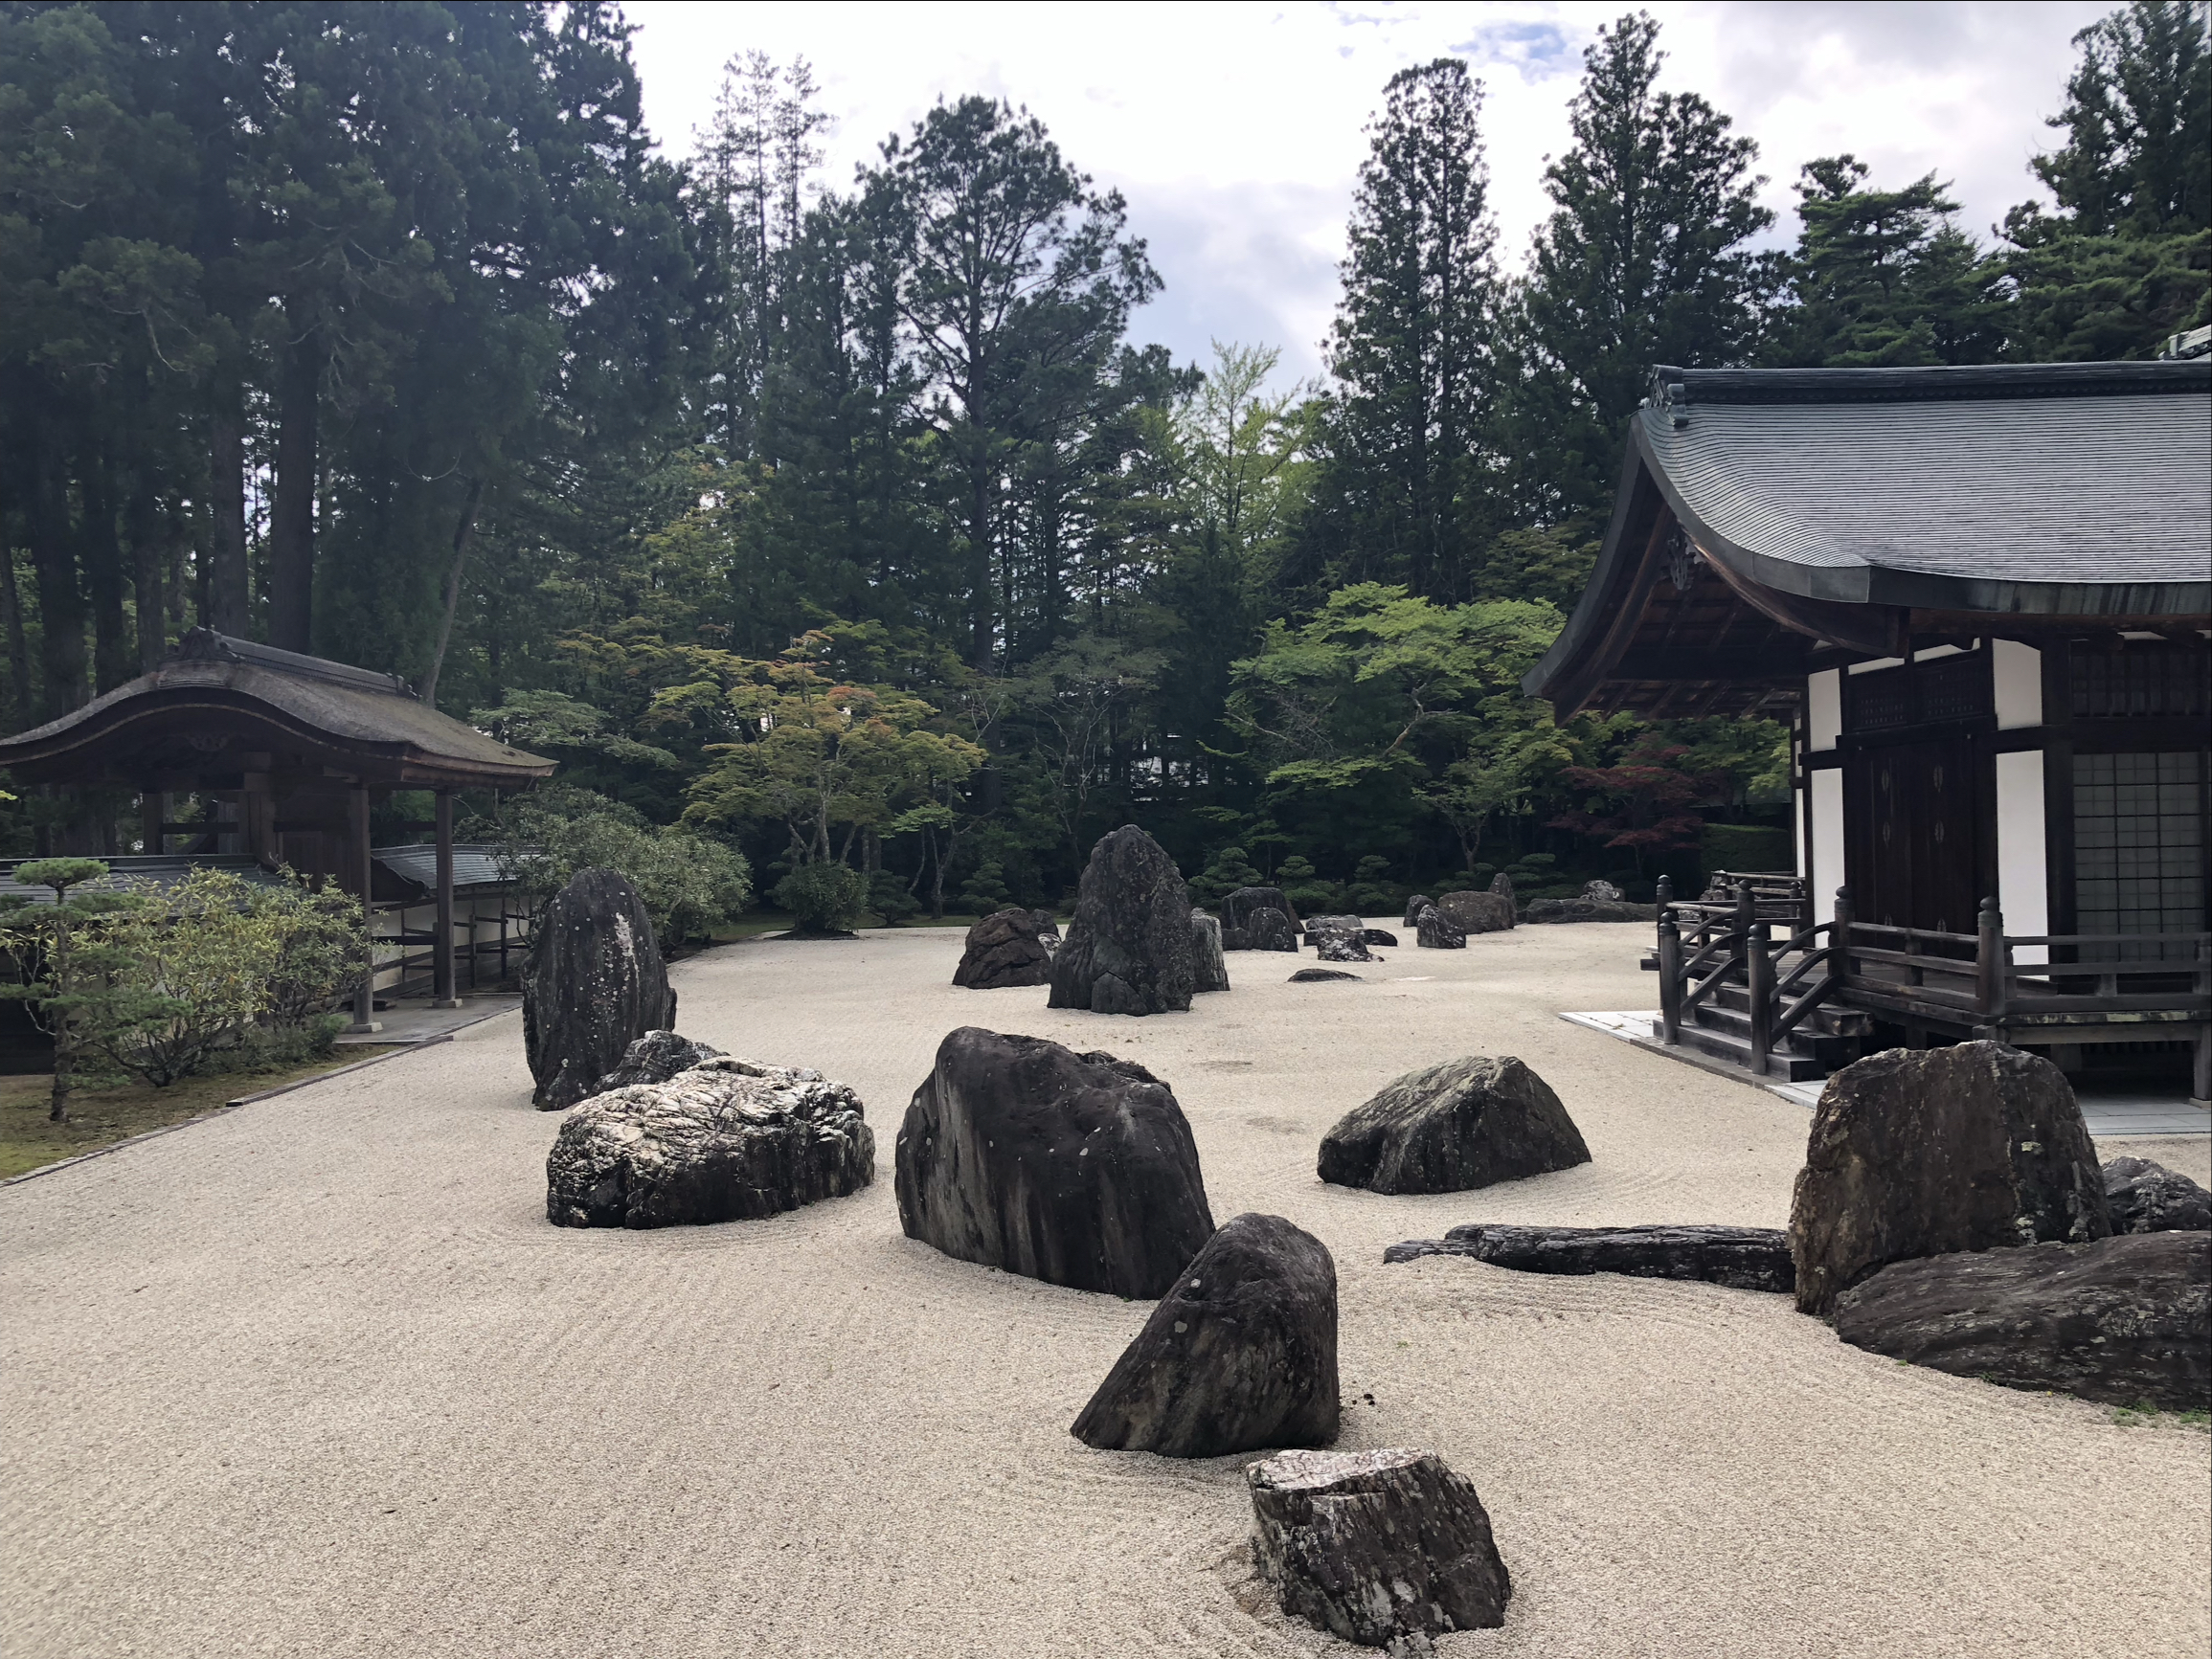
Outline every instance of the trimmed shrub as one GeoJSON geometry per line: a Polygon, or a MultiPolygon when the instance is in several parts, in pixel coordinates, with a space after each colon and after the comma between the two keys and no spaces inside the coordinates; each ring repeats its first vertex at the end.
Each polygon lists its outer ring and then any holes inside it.
{"type": "Polygon", "coordinates": [[[860,873],[838,862],[803,864],[778,883],[771,895],[776,905],[793,915],[797,933],[839,933],[848,930],[864,917],[867,901],[867,886],[860,873]]]}

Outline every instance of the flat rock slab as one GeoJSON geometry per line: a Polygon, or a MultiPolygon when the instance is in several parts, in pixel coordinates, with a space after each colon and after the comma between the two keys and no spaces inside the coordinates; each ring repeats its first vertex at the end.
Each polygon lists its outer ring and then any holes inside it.
{"type": "Polygon", "coordinates": [[[1004,908],[981,919],[969,928],[953,981],[956,987],[981,990],[1036,986],[1050,982],[1054,950],[1047,939],[1057,939],[1057,930],[1047,913],[1020,908],[1004,908]]]}
{"type": "Polygon", "coordinates": [[[1573,897],[1573,899],[1536,899],[1520,909],[1520,920],[1531,924],[1555,924],[1611,922],[1657,922],[1658,906],[1573,897]]]}
{"type": "Polygon", "coordinates": [[[1171,857],[1141,828],[1128,824],[1099,839],[1081,877],[1075,914],[1052,963],[1049,1007],[1140,1016],[1188,1009],[1195,986],[1190,895],[1171,857]]]}
{"type": "Polygon", "coordinates": [[[1853,1063],[1828,1079],[1815,1111],[1804,1165],[1795,1179],[1790,1225],[1799,1310],[1826,1313],[1838,1294],[1893,1261],[2055,1241],[2086,1243],[2111,1232],[2102,1173],[2072,1089],[2049,1061],[1989,1041],[1925,1050],[1891,1049],[1853,1063]]]}
{"type": "Polygon", "coordinates": [[[1406,1073],[1341,1119],[1323,1137],[1317,1173],[1326,1182],[1390,1194],[1460,1192],[1591,1162],[1589,1148],[1556,1094],[1519,1059],[1474,1056],[1406,1073]]]}
{"type": "Polygon", "coordinates": [[[1074,1289],[1149,1299],[1162,1295],[1214,1232],[1191,1131],[1171,1089],[1140,1065],[1099,1052],[1079,1053],[1047,1040],[962,1027],[943,1039],[931,1072],[913,1097],[895,1145],[895,1195],[904,1233],[951,1256],[1074,1289]]]}
{"type": "Polygon", "coordinates": [[[710,1061],[723,1057],[723,1051],[666,1030],[650,1031],[629,1045],[620,1065],[597,1083],[591,1092],[596,1095],[617,1088],[665,1083],[680,1073],[710,1061]]]}
{"type": "Polygon", "coordinates": [[[1345,1453],[1289,1451],[1250,1467],[1247,1476],[1255,1516],[1253,1550],[1257,1569],[1275,1588],[1283,1611],[1358,1645],[1378,1648],[1418,1643],[1449,1631],[1501,1627],[1511,1597],[1511,1580],[1495,1543],[1490,1519],[1473,1485],[1430,1451],[1414,1446],[1345,1453]]]}
{"type": "Polygon", "coordinates": [[[2126,1234],[2212,1230],[2212,1194],[2190,1178],[2150,1160],[2124,1156],[2102,1165],[2102,1174],[2113,1232],[2126,1234]]]}
{"type": "Polygon", "coordinates": [[[613,869],[581,870],[551,900],[535,932],[524,979],[525,1055],[536,1084],[533,1102],[542,1110],[563,1110],[593,1093],[600,1079],[621,1065],[631,1044],[650,1031],[673,1029],[676,1004],[645,905],[631,883],[613,869]]]}
{"type": "Polygon", "coordinates": [[[1475,1223],[1453,1227],[1442,1240],[1411,1240],[1386,1247],[1385,1263],[1406,1262],[1434,1255],[1463,1256],[1519,1271],[1572,1275],[1603,1273],[1712,1283],[1742,1289],[1787,1293],[1794,1288],[1794,1272],[1785,1230],[1718,1225],[1643,1225],[1605,1228],[1475,1223]]]}
{"type": "Polygon", "coordinates": [[[1365,982],[1362,975],[1340,970],[1320,968],[1304,968],[1295,972],[1287,978],[1289,983],[1312,983],[1344,981],[1365,982]]]}
{"type": "Polygon", "coordinates": [[[1949,1254],[1889,1265],[1836,1299],[1834,1321],[1839,1337],[1857,1346],[1919,1365],[2027,1389],[2057,1390],[2117,1405],[2150,1404],[2175,1411],[2212,1409],[2212,1232],[2167,1231],[2113,1237],[2085,1244],[2050,1244],[1949,1254]]]}
{"type": "Polygon", "coordinates": [[[856,1191],[872,1180],[875,1146],[859,1099],[850,1088],[815,1073],[722,1057],[678,1074],[664,1083],[624,1087],[596,1096],[569,1112],[547,1161],[547,1218],[558,1226],[643,1228],[756,1219],[856,1191]]]}
{"type": "Polygon", "coordinates": [[[1072,1435],[1095,1447],[1182,1457],[1208,1457],[1270,1446],[1327,1445],[1337,1437],[1339,1419],[1337,1284],[1333,1259],[1322,1243],[1280,1217],[1244,1213],[1223,1224],[1185,1267],[1072,1424],[1072,1435]]]}

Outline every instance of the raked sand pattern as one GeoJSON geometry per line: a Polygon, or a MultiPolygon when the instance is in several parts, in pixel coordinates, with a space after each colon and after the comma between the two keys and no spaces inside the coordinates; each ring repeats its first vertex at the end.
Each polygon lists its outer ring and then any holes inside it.
{"type": "MultiPolygon", "coordinates": [[[[2103,1408],[1914,1370],[1845,1347],[1783,1298],[1620,1278],[1544,1279],[1451,1260],[1384,1267],[1384,1245],[1468,1221],[1783,1222],[1808,1124],[1802,1108],[1558,1020],[1559,1009],[1639,1006],[1639,927],[1571,927],[1477,936],[1465,952],[1391,951],[1362,985],[1287,985],[1290,956],[1232,954],[1233,992],[1149,1020],[1046,1011],[1046,990],[956,991],[957,930],[729,948],[677,969],[686,1033],[745,1057],[815,1066],[858,1087],[879,1137],[879,1178],[865,1194],[770,1221],[640,1234],[553,1229],[541,1213],[554,1118],[532,1111],[517,1020],[0,1191],[0,1649],[14,1659],[281,1655],[630,1656],[1275,1655],[1353,1650],[1277,1616],[1249,1567],[1242,1456],[1190,1464],[1084,1448],[1066,1427],[1149,1310],[945,1260],[899,1235],[890,1176],[897,1123],[943,1032],[970,1022],[1136,1057],[1172,1084],[1193,1124],[1214,1213],[1279,1212],[1325,1240],[1340,1268],[1346,1448],[1414,1443],[1436,1448],[1480,1490],[1516,1585],[1506,1627],[1443,1639],[1450,1656],[2202,1655],[2212,1644],[2212,1437],[2185,1427],[2121,1428],[2103,1408]],[[1594,1164],[1475,1195],[1395,1199],[1321,1187],[1312,1172],[1321,1131],[1399,1070],[1470,1052],[1520,1055],[1552,1084],[1585,1132],[1594,1164]]],[[[2206,1142],[2161,1139],[2127,1149],[2212,1180],[2206,1142]]]]}

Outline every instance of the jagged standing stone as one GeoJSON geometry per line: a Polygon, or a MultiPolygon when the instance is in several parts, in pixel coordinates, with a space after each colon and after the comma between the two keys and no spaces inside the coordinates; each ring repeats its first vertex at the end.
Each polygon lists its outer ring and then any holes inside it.
{"type": "Polygon", "coordinates": [[[1433,903],[1426,895],[1415,894],[1409,898],[1401,925],[1403,928],[1411,929],[1417,926],[1422,910],[1433,903]]]}
{"type": "Polygon", "coordinates": [[[1824,1314],[1840,1293],[1893,1261],[2055,1241],[2088,1243],[2111,1232],[2103,1175],[2070,1087],[2050,1061],[1996,1042],[1978,1041],[1925,1051],[1892,1049],[1857,1061],[1829,1078],[1817,1107],[1804,1165],[1795,1180],[1790,1226],[1799,1311],[1824,1314]]]}
{"type": "Polygon", "coordinates": [[[1150,1451],[1164,1456],[1209,1457],[1266,1446],[1327,1445],[1337,1437],[1340,1403],[1337,1354],[1337,1287],[1333,1259],[1321,1242],[1279,1217],[1244,1213],[1224,1223],[1185,1268],[1072,1425],[1073,1436],[1101,1449],[1150,1451]]]}
{"type": "Polygon", "coordinates": [[[2121,1234],[2212,1230],[2212,1194],[2190,1178],[2150,1160],[2125,1156],[2106,1162],[2101,1169],[2113,1232],[2121,1234]]]}
{"type": "Polygon", "coordinates": [[[1159,1297],[1213,1232],[1192,1133],[1171,1089],[1138,1064],[1096,1052],[1080,1054],[1047,1040],[962,1027],[943,1039],[931,1072],[913,1097],[895,1145],[895,1193],[903,1232],[949,1255],[1050,1283],[1130,1297],[1159,1297]]]}
{"type": "Polygon", "coordinates": [[[1488,889],[1491,893],[1501,897],[1506,901],[1509,915],[1517,922],[1519,918],[1519,908],[1514,886],[1509,876],[1501,871],[1493,877],[1488,889]]]}
{"type": "Polygon", "coordinates": [[[524,986],[525,1054],[536,1084],[533,1102],[541,1110],[563,1110],[590,1095],[598,1080],[621,1065],[631,1044],[650,1031],[674,1029],[676,1002],[643,902],[628,879],[611,869],[578,871],[547,907],[533,940],[524,986]]]}
{"type": "Polygon", "coordinates": [[[1386,1247],[1385,1263],[1399,1263],[1433,1255],[1463,1256],[1513,1270],[1569,1275],[1607,1273],[1712,1283],[1735,1289],[1786,1293],[1794,1289],[1794,1273],[1784,1230],[1704,1224],[1647,1225],[1603,1228],[1471,1223],[1451,1228],[1443,1240],[1411,1240],[1386,1247]]]}
{"type": "Polygon", "coordinates": [[[1313,942],[1318,958],[1324,962],[1370,962],[1376,959],[1367,949],[1366,930],[1363,919],[1355,916],[1330,915],[1309,918],[1306,925],[1307,937],[1313,942]]]}
{"type": "Polygon", "coordinates": [[[666,1030],[649,1031],[628,1047],[620,1065],[598,1081],[591,1091],[594,1096],[617,1088],[662,1083],[707,1061],[723,1057],[723,1051],[666,1030]]]}
{"type": "Polygon", "coordinates": [[[1040,915],[1050,927],[1050,917],[1029,908],[1004,908],[978,921],[966,931],[963,952],[952,982],[958,987],[982,990],[1043,985],[1050,978],[1053,950],[1039,926],[1040,915]]]}
{"type": "Polygon", "coordinates": [[[1467,940],[1465,930],[1452,918],[1433,905],[1428,905],[1421,912],[1417,920],[1416,943],[1418,947],[1436,949],[1465,949],[1467,940]]]}
{"type": "Polygon", "coordinates": [[[1282,1610],[1356,1644],[1375,1648],[1427,1646],[1427,1638],[1455,1630],[1501,1627],[1511,1597],[1511,1579],[1495,1544],[1490,1519],[1474,1487],[1433,1453],[1416,1446],[1347,1453],[1287,1451],[1247,1469],[1255,1515],[1254,1558],[1261,1575],[1275,1586],[1282,1610]]]}
{"type": "Polygon", "coordinates": [[[1856,1346],[1911,1363],[2026,1389],[2062,1391],[2107,1403],[2201,1411],[2212,1406],[2212,1234],[2191,1231],[2123,1235],[2083,1244],[2050,1244],[1949,1254],[1890,1264],[1835,1299],[1836,1334],[1856,1346]]]}
{"type": "Polygon", "coordinates": [[[1109,833],[1096,843],[1081,879],[1075,915],[1052,964],[1048,1007],[1140,1016],[1188,1009],[1195,983],[1189,893],[1170,856],[1142,829],[1131,824],[1109,833]]]}
{"type": "Polygon", "coordinates": [[[1417,1194],[1470,1190],[1591,1162],[1588,1147],[1557,1095],[1516,1057],[1459,1059],[1406,1073],[1341,1119],[1321,1140],[1317,1174],[1324,1181],[1388,1194],[1417,1194]]]}
{"type": "Polygon", "coordinates": [[[1194,993],[1227,992],[1230,986],[1224,957],[1221,926],[1217,919],[1203,911],[1194,910],[1191,917],[1194,993]]]}
{"type": "Polygon", "coordinates": [[[556,1225],[643,1228],[756,1219],[856,1191],[872,1179],[875,1146],[859,1099],[850,1088],[811,1070],[776,1067],[726,1057],[709,1061],[661,1083],[614,1089],[582,1103],[566,1117],[547,1162],[547,1217],[556,1225]]]}

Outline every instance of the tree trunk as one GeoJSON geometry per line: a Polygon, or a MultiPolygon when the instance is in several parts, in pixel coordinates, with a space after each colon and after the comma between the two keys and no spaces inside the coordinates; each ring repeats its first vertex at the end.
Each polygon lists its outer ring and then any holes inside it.
{"type": "Polygon", "coordinates": [[[126,513],[132,564],[135,613],[137,667],[140,674],[149,673],[160,662],[167,641],[167,567],[169,546],[155,495],[150,468],[143,465],[134,472],[126,513]]]}
{"type": "Polygon", "coordinates": [[[41,672],[44,684],[44,714],[50,720],[81,706],[86,699],[87,650],[84,630],[84,603],[69,538],[61,455],[50,433],[33,433],[32,490],[28,517],[41,630],[41,672]]]}
{"type": "Polygon", "coordinates": [[[4,531],[0,531],[0,556],[6,561],[0,567],[0,623],[5,629],[13,702],[11,729],[21,729],[34,724],[31,673],[17,579],[14,547],[4,531]]]}
{"type": "Polygon", "coordinates": [[[227,635],[243,638],[248,630],[248,560],[245,522],[243,425],[233,407],[222,407],[209,417],[209,448],[211,535],[206,574],[206,594],[199,617],[202,624],[227,635]]]}
{"type": "Polygon", "coordinates": [[[434,709],[437,706],[437,692],[455,620],[465,562],[483,489],[482,479],[470,479],[467,494],[453,537],[452,560],[440,629],[431,662],[419,695],[424,705],[434,709]]]}
{"type": "Polygon", "coordinates": [[[312,593],[314,566],[315,496],[318,480],[318,407],[321,360],[320,338],[294,314],[290,317],[297,336],[285,348],[280,372],[276,482],[270,527],[270,643],[283,649],[305,653],[312,651],[312,593]]]}
{"type": "Polygon", "coordinates": [[[94,640],[95,691],[102,693],[133,678],[134,647],[124,620],[124,600],[126,581],[118,531],[112,457],[89,440],[79,451],[79,480],[80,492],[79,562],[91,606],[94,640]]]}

